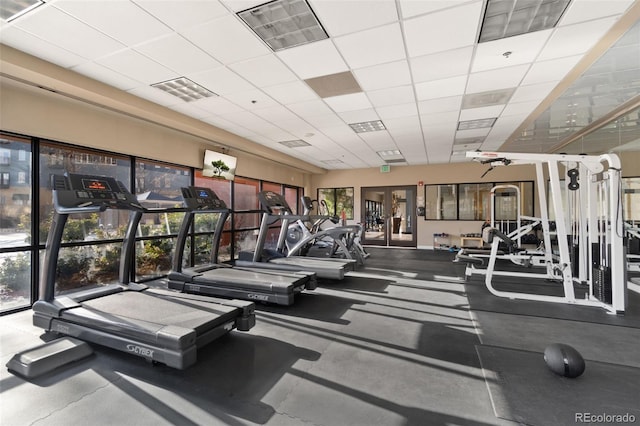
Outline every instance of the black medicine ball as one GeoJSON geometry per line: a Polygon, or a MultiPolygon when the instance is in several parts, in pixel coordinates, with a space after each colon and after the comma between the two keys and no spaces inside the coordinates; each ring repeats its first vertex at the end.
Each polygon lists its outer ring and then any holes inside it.
{"type": "Polygon", "coordinates": [[[565,344],[555,343],[548,346],[544,352],[544,359],[548,367],[555,373],[562,376],[570,378],[575,378],[581,375],[585,369],[585,363],[584,359],[578,351],[572,347],[565,344]]]}

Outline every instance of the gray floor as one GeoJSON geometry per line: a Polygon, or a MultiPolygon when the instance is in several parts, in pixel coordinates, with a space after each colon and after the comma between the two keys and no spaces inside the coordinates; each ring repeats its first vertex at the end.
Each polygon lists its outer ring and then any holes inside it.
{"type": "MultiPolygon", "coordinates": [[[[575,412],[587,409],[577,401],[588,402],[592,408],[608,407],[606,414],[634,413],[640,423],[638,384],[640,380],[640,316],[636,294],[629,299],[635,306],[623,317],[610,316],[598,309],[495,299],[477,282],[462,283],[448,253],[422,250],[372,249],[368,265],[341,282],[323,282],[317,290],[304,294],[290,307],[257,305],[257,325],[248,333],[235,331],[198,352],[198,364],[184,371],[149,364],[137,357],[95,346],[92,357],[31,382],[13,375],[4,368],[0,371],[0,423],[4,426],[39,425],[328,425],[438,425],[575,424],[575,412]],[[577,379],[566,379],[549,372],[541,358],[545,346],[558,340],[578,348],[587,360],[587,372],[577,379]]],[[[1,363],[6,364],[14,353],[41,343],[41,330],[32,327],[30,311],[0,318],[1,363]]]]}

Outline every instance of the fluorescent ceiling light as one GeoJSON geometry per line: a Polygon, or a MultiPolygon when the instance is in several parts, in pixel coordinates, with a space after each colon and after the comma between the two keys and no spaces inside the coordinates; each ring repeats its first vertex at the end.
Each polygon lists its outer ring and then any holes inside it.
{"type": "Polygon", "coordinates": [[[288,140],[290,141],[285,141],[277,142],[287,147],[292,148],[311,146],[310,144],[302,140],[288,140]]]}
{"type": "Polygon", "coordinates": [[[0,17],[8,22],[13,20],[45,3],[39,0],[3,0],[0,4],[0,17]]]}
{"type": "Polygon", "coordinates": [[[373,121],[364,122],[348,124],[356,133],[360,133],[377,131],[386,130],[386,128],[381,120],[377,120],[373,121]]]}
{"type": "Polygon", "coordinates": [[[402,162],[406,161],[404,157],[400,151],[398,150],[384,150],[382,151],[378,151],[377,153],[385,162],[390,163],[395,163],[402,162]]]}
{"type": "Polygon", "coordinates": [[[468,130],[475,129],[492,127],[494,124],[497,118],[488,118],[486,119],[482,119],[463,121],[459,122],[458,125],[457,130],[468,130]]]}
{"type": "Polygon", "coordinates": [[[321,162],[329,165],[342,164],[343,162],[342,160],[334,159],[332,160],[324,160],[321,162]]]}
{"type": "Polygon", "coordinates": [[[263,40],[275,51],[301,45],[329,38],[308,4],[305,0],[275,0],[238,13],[239,17],[263,40]]]}
{"type": "Polygon", "coordinates": [[[189,102],[218,95],[201,86],[185,77],[181,77],[175,79],[153,84],[150,86],[157,88],[177,97],[178,97],[186,102],[189,102]]]}
{"type": "Polygon", "coordinates": [[[488,0],[478,42],[486,42],[523,34],[547,29],[555,27],[571,0],[488,0]]]}

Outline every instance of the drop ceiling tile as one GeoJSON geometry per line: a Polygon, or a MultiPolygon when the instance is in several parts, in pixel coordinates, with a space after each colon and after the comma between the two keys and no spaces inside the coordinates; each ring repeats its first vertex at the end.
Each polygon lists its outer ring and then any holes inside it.
{"type": "Polygon", "coordinates": [[[564,27],[560,27],[555,29],[547,44],[543,49],[538,58],[541,61],[570,56],[587,52],[608,31],[615,22],[617,18],[606,18],[579,24],[564,27]]]}
{"type": "Polygon", "coordinates": [[[352,68],[361,68],[374,65],[401,60],[405,58],[404,47],[402,36],[399,24],[396,23],[340,37],[334,39],[334,42],[348,65],[352,68]]]}
{"type": "Polygon", "coordinates": [[[359,134],[360,138],[372,149],[376,151],[385,150],[392,150],[397,149],[393,140],[390,135],[387,131],[378,131],[374,132],[367,132],[359,134]]]}
{"type": "Polygon", "coordinates": [[[432,146],[439,144],[447,144],[450,146],[452,145],[455,137],[456,130],[456,126],[437,124],[433,125],[423,129],[425,130],[423,131],[425,143],[427,147],[432,146]]]}
{"type": "Polygon", "coordinates": [[[157,39],[150,42],[137,45],[135,50],[173,70],[180,75],[184,75],[217,68],[223,65],[198,48],[178,34],[173,33],[168,36],[157,39]]]}
{"type": "Polygon", "coordinates": [[[37,13],[27,14],[13,24],[18,28],[57,46],[88,59],[94,59],[125,48],[123,44],[70,16],[58,9],[50,7],[38,11],[37,13]]]}
{"type": "Polygon", "coordinates": [[[343,121],[349,124],[356,123],[371,121],[380,120],[380,116],[378,114],[375,109],[371,108],[360,110],[355,110],[340,112],[338,115],[343,121]]]}
{"type": "Polygon", "coordinates": [[[206,111],[210,114],[217,115],[229,113],[234,113],[238,112],[245,111],[245,109],[234,103],[222,97],[218,96],[206,98],[197,101],[198,107],[206,111]]]}
{"type": "Polygon", "coordinates": [[[313,10],[330,37],[334,37],[363,30],[392,22],[398,19],[395,0],[340,0],[340,7],[336,7],[335,3],[324,0],[310,0],[310,5],[313,10]]]}
{"type": "Polygon", "coordinates": [[[323,99],[335,112],[340,112],[358,110],[365,109],[373,107],[364,93],[355,93],[346,95],[331,97],[323,99]]]}
{"type": "Polygon", "coordinates": [[[505,105],[494,105],[496,106],[478,107],[480,108],[462,109],[460,112],[459,121],[463,121],[481,119],[497,117],[501,114],[505,107],[505,105]]]}
{"type": "Polygon", "coordinates": [[[463,96],[454,96],[436,99],[424,100],[418,102],[418,108],[421,115],[440,112],[453,111],[458,111],[461,107],[463,96]]]}
{"type": "Polygon", "coordinates": [[[398,137],[404,135],[421,135],[422,130],[420,121],[420,117],[416,115],[407,116],[390,118],[385,119],[384,124],[387,129],[393,137],[398,137]]]}
{"type": "Polygon", "coordinates": [[[3,44],[17,49],[47,61],[66,68],[75,66],[86,62],[86,59],[69,51],[48,42],[47,41],[32,35],[15,26],[6,26],[0,27],[0,39],[3,44]]]}
{"type": "Polygon", "coordinates": [[[548,30],[538,31],[496,40],[477,44],[471,72],[477,72],[529,63],[533,63],[543,47],[551,35],[553,30],[548,30]]]}
{"type": "Polygon", "coordinates": [[[296,81],[297,77],[273,54],[254,58],[245,61],[237,62],[228,67],[258,87],[272,86],[296,81]]]}
{"type": "Polygon", "coordinates": [[[170,106],[171,109],[179,112],[189,117],[195,118],[199,120],[210,116],[210,113],[204,110],[200,109],[197,105],[197,101],[187,102],[181,101],[170,106]]]}
{"type": "Polygon", "coordinates": [[[466,4],[404,21],[404,30],[408,53],[409,57],[414,57],[469,46],[475,44],[478,25],[482,16],[482,1],[477,1],[470,4],[466,4]]]}
{"type": "MultiPolygon", "coordinates": [[[[74,71],[91,78],[122,90],[127,91],[142,86],[146,88],[148,85],[136,80],[130,78],[99,64],[92,62],[87,62],[80,65],[70,68],[74,71]]],[[[166,92],[162,92],[170,96],[166,92]]]]}
{"type": "Polygon", "coordinates": [[[293,113],[287,108],[281,105],[271,105],[267,107],[263,106],[259,108],[253,109],[253,113],[264,119],[269,121],[276,122],[286,120],[293,120],[297,119],[300,120],[298,116],[293,113]]]}
{"type": "Polygon", "coordinates": [[[179,77],[175,72],[150,59],[131,49],[127,49],[111,55],[100,58],[96,62],[104,66],[135,80],[148,84],[152,84],[179,77]]]}
{"type": "Polygon", "coordinates": [[[575,67],[582,57],[581,55],[575,55],[569,57],[556,59],[545,61],[539,61],[532,64],[522,82],[523,85],[529,85],[548,82],[558,82],[563,79],[565,75],[575,67]]]}
{"type": "Polygon", "coordinates": [[[466,90],[466,94],[473,93],[486,92],[501,89],[505,89],[515,87],[519,85],[531,65],[528,64],[479,72],[470,74],[466,90]]]}
{"type": "Polygon", "coordinates": [[[286,65],[302,79],[305,79],[347,71],[349,68],[334,45],[331,39],[327,39],[316,42],[279,51],[276,54],[286,65]]]}
{"type": "Polygon", "coordinates": [[[323,129],[326,127],[331,127],[345,125],[344,121],[340,117],[333,113],[330,114],[320,115],[305,117],[304,116],[304,120],[315,127],[319,129],[323,129]]]}
{"type": "Polygon", "coordinates": [[[262,109],[272,107],[279,105],[276,101],[260,90],[256,89],[251,89],[251,90],[228,93],[224,95],[225,98],[234,103],[247,110],[262,109]]]}
{"type": "Polygon", "coordinates": [[[217,60],[226,65],[236,62],[268,54],[272,52],[263,42],[234,15],[230,15],[193,27],[187,29],[181,32],[183,36],[197,45],[210,54],[217,60]]]}
{"type": "Polygon", "coordinates": [[[414,0],[399,0],[402,18],[405,19],[415,16],[434,12],[468,2],[468,0],[422,0],[418,1],[414,0]]]}
{"type": "Polygon", "coordinates": [[[89,1],[64,0],[57,0],[52,7],[60,9],[107,35],[127,45],[134,45],[170,33],[171,29],[132,2],[126,1],[95,0],[89,1]]]}
{"type": "Polygon", "coordinates": [[[322,100],[318,99],[304,101],[289,104],[285,105],[293,112],[299,116],[303,118],[326,115],[336,115],[322,100]]]}
{"type": "Polygon", "coordinates": [[[502,111],[502,116],[519,115],[527,115],[533,112],[535,108],[539,105],[539,101],[530,101],[526,102],[511,102],[505,106],[503,113],[502,111]]]}
{"type": "Polygon", "coordinates": [[[415,86],[417,99],[420,101],[430,99],[442,98],[461,95],[465,92],[465,88],[467,81],[467,75],[459,76],[443,79],[426,82],[418,83],[415,86]]]}
{"type": "Polygon", "coordinates": [[[457,126],[459,115],[459,111],[452,111],[448,112],[444,112],[436,113],[425,115],[421,115],[420,117],[423,128],[423,130],[434,126],[453,126],[454,128],[457,126]]]}
{"type": "Polygon", "coordinates": [[[264,92],[282,104],[290,104],[307,101],[316,101],[322,103],[319,99],[318,95],[304,83],[299,81],[294,81],[292,82],[286,83],[263,88],[264,92]]]}
{"type": "Polygon", "coordinates": [[[219,1],[235,12],[238,12],[253,8],[254,7],[266,3],[264,0],[221,0],[219,1]]]}
{"type": "Polygon", "coordinates": [[[409,69],[407,61],[403,60],[394,62],[357,69],[352,71],[363,90],[373,90],[410,84],[412,83],[409,69]]]}
{"type": "Polygon", "coordinates": [[[135,3],[146,10],[168,26],[176,30],[182,30],[191,26],[195,26],[222,16],[229,14],[229,11],[221,4],[217,1],[187,0],[134,0],[135,3]]]}
{"type": "Polygon", "coordinates": [[[407,103],[403,104],[396,104],[387,106],[377,107],[376,110],[383,122],[388,119],[405,117],[408,116],[418,116],[418,111],[415,103],[407,103]]]}
{"type": "Polygon", "coordinates": [[[557,83],[555,82],[547,82],[549,83],[544,83],[528,85],[523,85],[517,88],[510,100],[510,102],[522,102],[536,100],[540,102],[541,101],[548,96],[551,91],[556,87],[557,83]]]}
{"type": "Polygon", "coordinates": [[[415,98],[413,88],[413,86],[408,85],[406,86],[396,87],[371,91],[367,93],[369,99],[374,107],[381,107],[390,105],[403,104],[411,102],[415,102],[415,98]]]}
{"type": "Polygon", "coordinates": [[[198,73],[190,74],[185,77],[187,77],[211,91],[219,95],[223,95],[236,92],[240,92],[255,89],[255,87],[232,71],[224,67],[198,73]]]}
{"type": "Polygon", "coordinates": [[[633,0],[617,0],[613,1],[603,0],[572,0],[559,22],[557,26],[564,26],[600,18],[604,16],[618,15],[625,12],[630,5],[633,4],[633,0]]]}
{"type": "Polygon", "coordinates": [[[469,71],[474,50],[472,45],[462,48],[411,58],[410,63],[414,82],[421,82],[441,79],[454,76],[467,74],[469,71]]]}

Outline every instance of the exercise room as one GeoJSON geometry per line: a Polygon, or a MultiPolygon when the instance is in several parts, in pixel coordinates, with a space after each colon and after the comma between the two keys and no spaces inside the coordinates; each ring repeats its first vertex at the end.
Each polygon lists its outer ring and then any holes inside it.
{"type": "Polygon", "coordinates": [[[2,426],[97,425],[243,425],[392,426],[637,424],[640,416],[640,0],[3,0],[0,6],[0,419],[2,426]]]}

